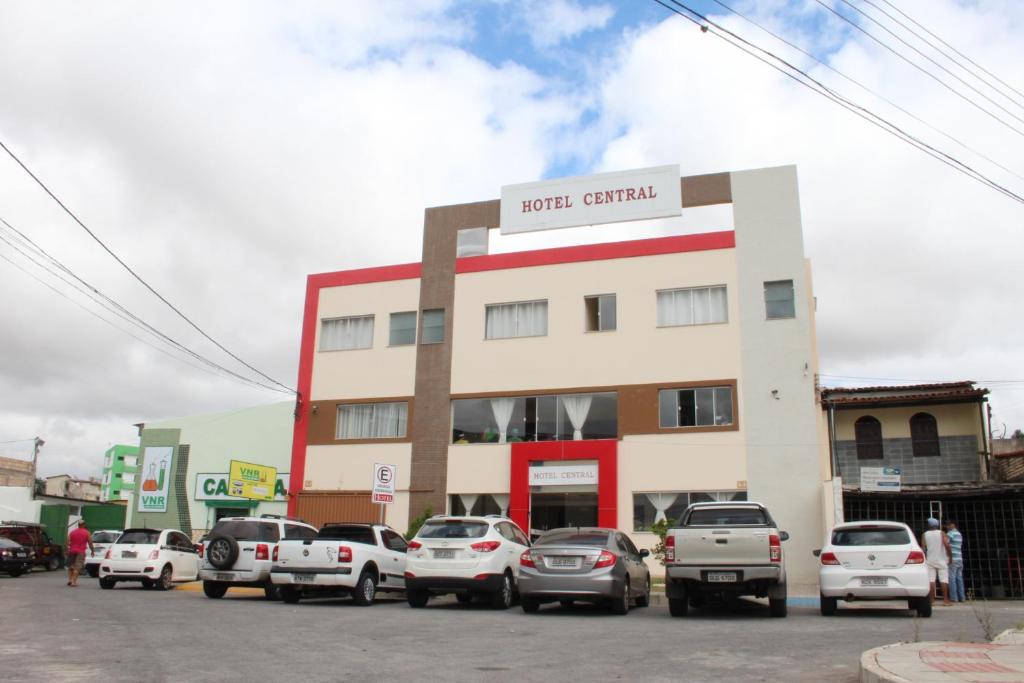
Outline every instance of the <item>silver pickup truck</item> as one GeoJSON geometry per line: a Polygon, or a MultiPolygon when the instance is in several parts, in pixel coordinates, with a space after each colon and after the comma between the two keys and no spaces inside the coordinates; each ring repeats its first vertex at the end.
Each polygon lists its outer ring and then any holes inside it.
{"type": "Polygon", "coordinates": [[[781,542],[788,539],[788,534],[778,529],[767,509],[757,502],[694,503],[683,513],[679,527],[669,529],[665,541],[666,579],[666,594],[672,616],[685,616],[690,606],[701,607],[709,597],[730,598],[746,595],[768,597],[771,617],[786,617],[786,574],[781,542]]]}

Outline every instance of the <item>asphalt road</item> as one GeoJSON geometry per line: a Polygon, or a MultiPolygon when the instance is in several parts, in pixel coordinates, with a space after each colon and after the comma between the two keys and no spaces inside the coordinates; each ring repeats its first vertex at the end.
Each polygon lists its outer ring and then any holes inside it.
{"type": "MultiPolygon", "coordinates": [[[[475,681],[597,681],[627,679],[658,681],[856,681],[859,654],[868,648],[904,640],[983,640],[981,619],[969,605],[936,609],[932,619],[914,620],[909,611],[854,607],[824,619],[813,606],[791,607],[788,619],[769,619],[766,607],[752,602],[693,611],[687,618],[671,619],[664,605],[632,610],[628,616],[615,617],[598,608],[546,606],[537,615],[526,615],[517,607],[501,613],[480,605],[462,606],[449,597],[434,600],[425,610],[412,610],[402,601],[383,601],[369,608],[356,607],[346,599],[303,602],[295,606],[268,602],[250,590],[218,600],[207,599],[194,585],[160,593],[125,583],[108,592],[86,576],[75,589],[66,587],[63,573],[35,573],[14,579],[0,575],[0,661],[7,681],[213,681],[246,680],[475,681]]],[[[999,602],[980,605],[995,632],[1024,622],[1024,602],[999,602]]]]}

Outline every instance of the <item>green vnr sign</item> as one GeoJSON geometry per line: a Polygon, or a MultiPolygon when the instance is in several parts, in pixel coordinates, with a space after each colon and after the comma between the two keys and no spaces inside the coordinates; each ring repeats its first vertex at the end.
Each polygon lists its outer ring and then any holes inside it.
{"type": "MultiPolygon", "coordinates": [[[[222,500],[237,501],[238,497],[228,496],[228,473],[198,473],[196,481],[194,500],[222,500]]],[[[274,501],[287,501],[287,489],[289,482],[289,473],[278,473],[274,489],[274,501]]]]}

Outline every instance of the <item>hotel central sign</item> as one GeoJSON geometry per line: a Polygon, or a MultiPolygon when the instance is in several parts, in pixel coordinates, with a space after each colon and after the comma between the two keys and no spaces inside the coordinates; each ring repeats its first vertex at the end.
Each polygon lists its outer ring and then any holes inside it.
{"type": "Polygon", "coordinates": [[[585,464],[572,466],[530,466],[529,471],[529,486],[597,485],[598,481],[598,464],[585,464]]]}
{"type": "Polygon", "coordinates": [[[681,198],[680,173],[678,165],[667,166],[503,186],[501,198],[501,234],[508,234],[569,227],[670,217],[681,215],[681,198]]]}

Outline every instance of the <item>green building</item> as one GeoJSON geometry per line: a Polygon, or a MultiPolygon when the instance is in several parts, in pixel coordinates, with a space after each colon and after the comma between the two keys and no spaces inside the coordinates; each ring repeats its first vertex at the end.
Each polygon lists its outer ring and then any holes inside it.
{"type": "Polygon", "coordinates": [[[136,489],[136,479],[139,469],[138,458],[139,450],[138,446],[120,445],[114,445],[105,452],[102,475],[101,501],[129,500],[136,489]]]}

